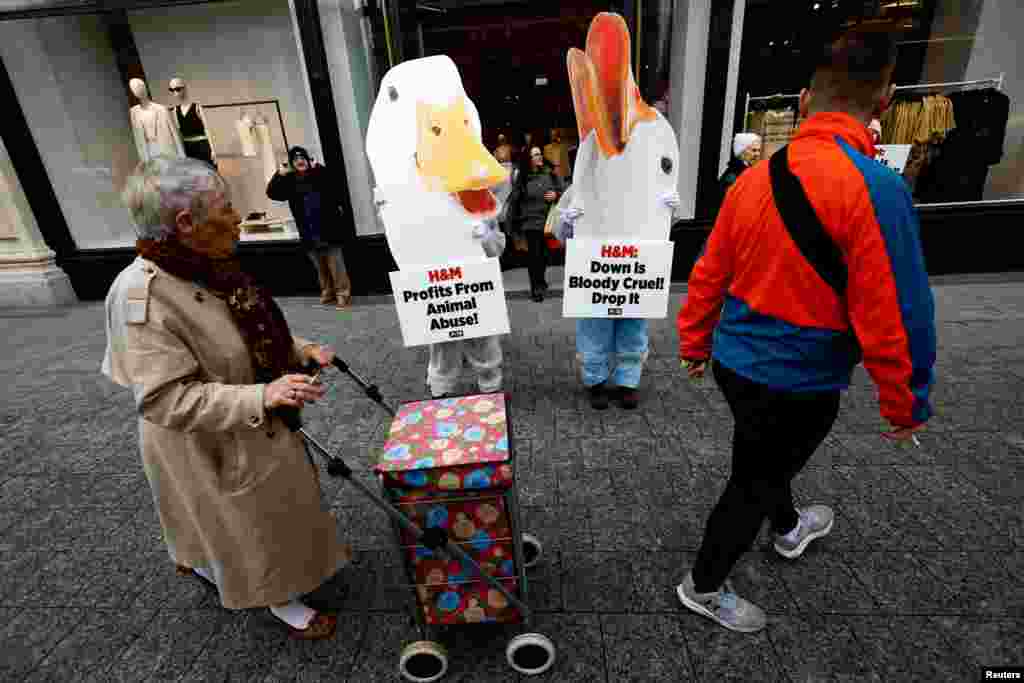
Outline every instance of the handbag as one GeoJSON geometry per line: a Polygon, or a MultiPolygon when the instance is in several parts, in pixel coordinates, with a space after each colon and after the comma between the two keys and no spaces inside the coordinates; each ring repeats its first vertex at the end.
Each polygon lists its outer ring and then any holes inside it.
{"type": "Polygon", "coordinates": [[[543,230],[545,238],[548,248],[554,251],[560,250],[564,248],[564,244],[558,240],[555,234],[555,228],[560,217],[557,202],[550,207],[543,230]]]}

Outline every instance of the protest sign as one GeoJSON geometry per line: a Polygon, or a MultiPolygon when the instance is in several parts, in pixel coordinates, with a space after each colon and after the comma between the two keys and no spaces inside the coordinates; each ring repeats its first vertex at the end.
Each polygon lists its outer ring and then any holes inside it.
{"type": "Polygon", "coordinates": [[[673,253],[673,243],[669,241],[591,241],[574,238],[567,240],[563,302],[563,316],[579,318],[665,318],[667,313],[673,253]]]}
{"type": "Polygon", "coordinates": [[[498,259],[492,258],[484,261],[458,264],[447,264],[423,270],[404,270],[391,272],[390,276],[404,343],[407,347],[508,333],[510,328],[501,272],[498,259]]]}
{"type": "Polygon", "coordinates": [[[886,166],[898,174],[902,174],[910,155],[912,145],[900,144],[895,144],[891,145],[876,145],[877,153],[876,160],[883,165],[886,166]]]}

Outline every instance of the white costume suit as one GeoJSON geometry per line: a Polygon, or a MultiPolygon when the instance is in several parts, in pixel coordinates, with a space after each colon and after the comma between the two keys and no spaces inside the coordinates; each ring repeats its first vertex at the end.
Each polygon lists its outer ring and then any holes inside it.
{"type": "MultiPolygon", "coordinates": [[[[427,376],[427,381],[432,395],[436,397],[454,392],[460,376],[464,357],[475,371],[481,393],[491,393],[500,390],[502,383],[502,365],[503,357],[499,334],[484,337],[431,344],[427,376]]],[[[506,247],[506,235],[497,229],[496,221],[491,220],[483,224],[484,233],[480,240],[485,254],[489,257],[499,257],[506,247]]]]}

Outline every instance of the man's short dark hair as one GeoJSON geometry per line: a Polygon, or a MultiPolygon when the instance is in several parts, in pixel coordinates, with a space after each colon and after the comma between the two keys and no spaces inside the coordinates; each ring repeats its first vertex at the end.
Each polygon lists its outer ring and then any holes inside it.
{"type": "Polygon", "coordinates": [[[890,77],[896,58],[896,45],[891,33],[853,27],[825,46],[817,55],[811,87],[824,99],[833,103],[846,103],[855,107],[867,109],[875,105],[874,99],[890,77]]]}

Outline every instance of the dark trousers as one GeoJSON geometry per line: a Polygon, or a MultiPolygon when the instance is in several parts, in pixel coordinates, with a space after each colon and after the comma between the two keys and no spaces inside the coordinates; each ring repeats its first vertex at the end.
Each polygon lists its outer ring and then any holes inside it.
{"type": "Polygon", "coordinates": [[[735,421],[733,440],[732,471],[724,491],[709,517],[693,571],[695,589],[699,592],[717,591],[742,555],[756,539],[765,518],[769,518],[774,533],[786,533],[796,527],[798,520],[792,497],[791,480],[803,467],[831,430],[838,414],[840,392],[792,392],[776,391],[740,376],[714,360],[713,374],[729,405],[735,421]]]}
{"type": "Polygon", "coordinates": [[[528,244],[528,268],[531,292],[535,292],[546,287],[545,271],[547,264],[547,255],[548,249],[545,235],[542,230],[529,230],[524,231],[528,244]]]}

